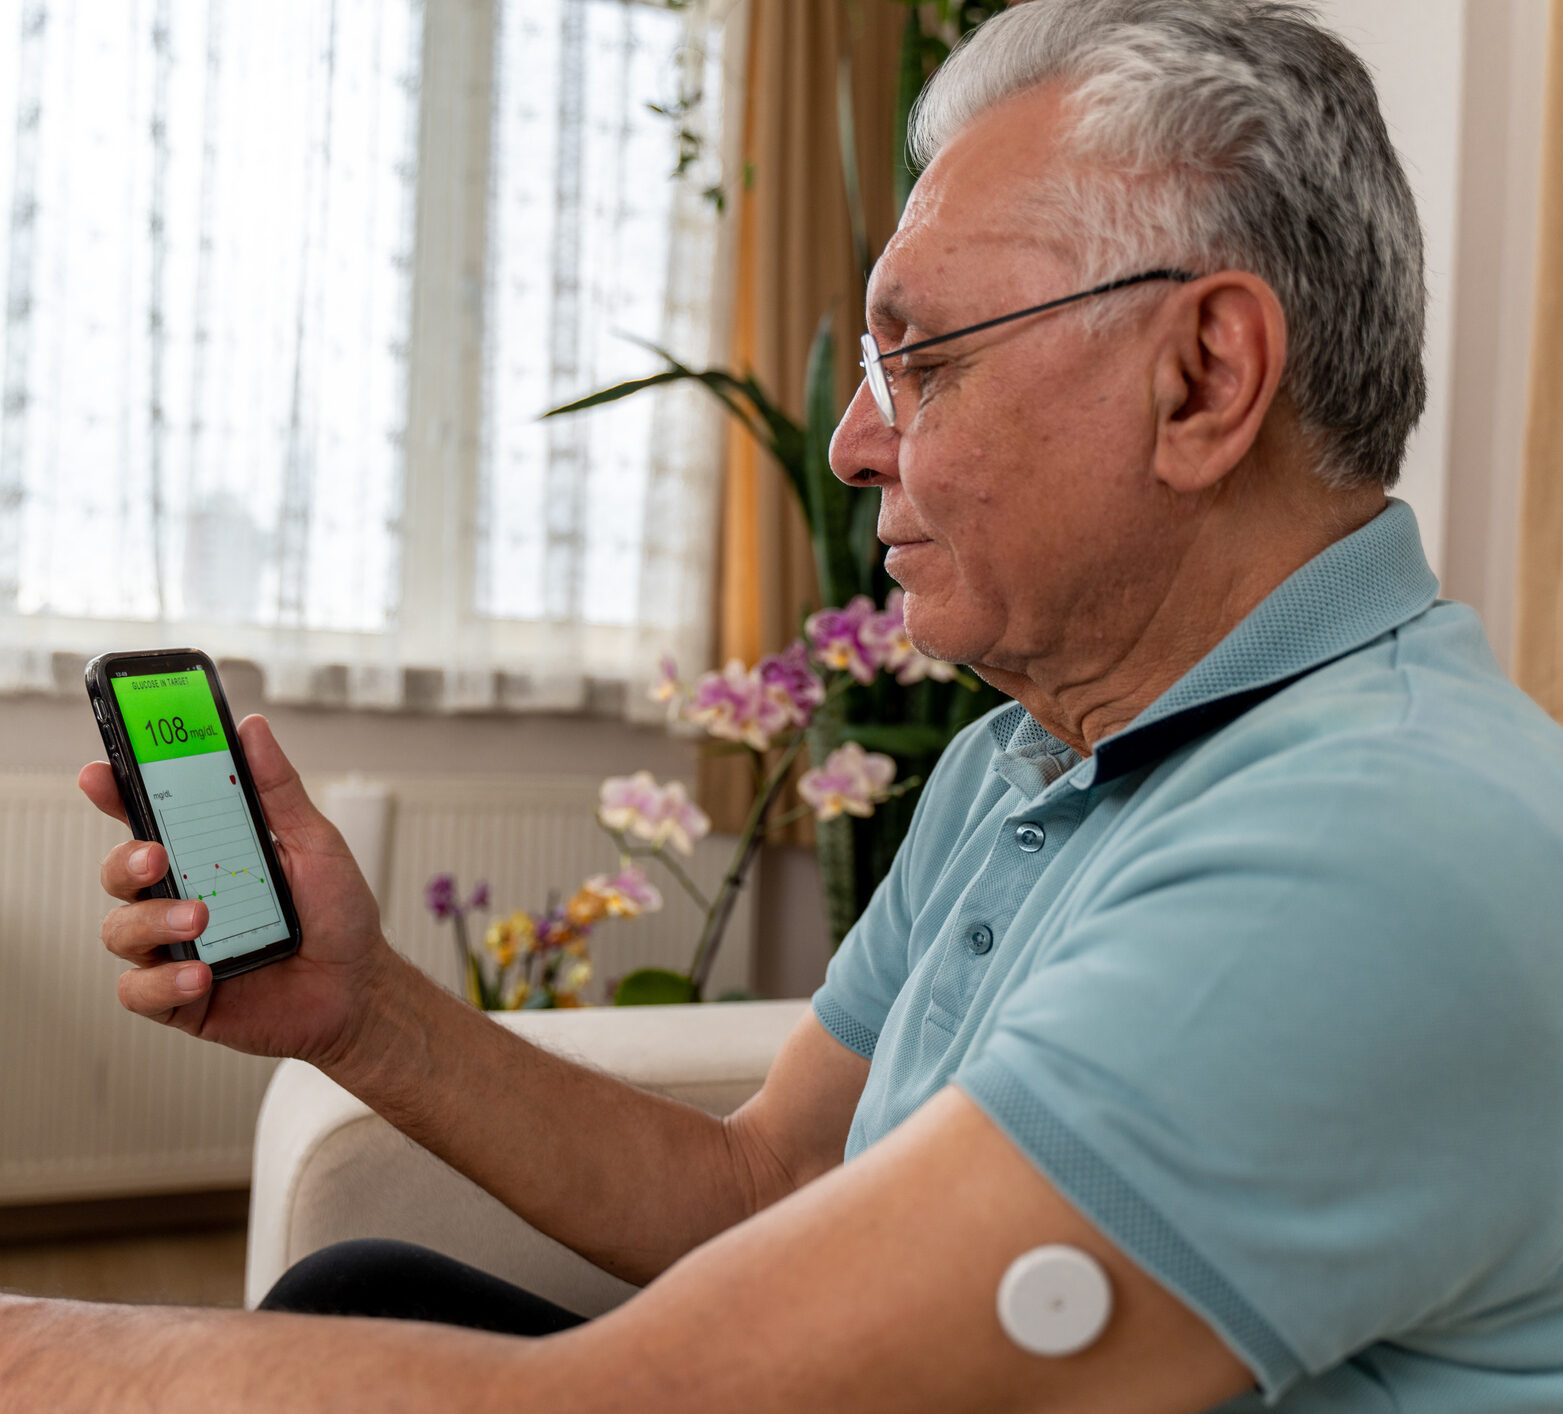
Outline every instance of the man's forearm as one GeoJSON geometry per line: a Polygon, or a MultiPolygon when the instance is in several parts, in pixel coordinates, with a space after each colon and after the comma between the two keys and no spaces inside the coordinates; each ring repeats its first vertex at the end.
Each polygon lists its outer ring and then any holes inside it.
{"type": "Polygon", "coordinates": [[[362,1012],[364,1022],[335,1055],[318,1060],[319,1067],[403,1131],[485,1188],[536,1227],[626,1281],[643,1285],[695,1247],[750,1214],[756,1203],[741,1147],[720,1120],[687,1105],[644,1091],[535,1047],[484,1017],[393,955],[362,1012]]]}
{"type": "Polygon", "coordinates": [[[545,1374],[533,1357],[543,1349],[537,1341],[417,1323],[48,1301],[0,1296],[0,1408],[11,1414],[201,1414],[211,1411],[284,1411],[294,1414],[347,1410],[505,1410],[528,1407],[523,1392],[545,1374]]]}

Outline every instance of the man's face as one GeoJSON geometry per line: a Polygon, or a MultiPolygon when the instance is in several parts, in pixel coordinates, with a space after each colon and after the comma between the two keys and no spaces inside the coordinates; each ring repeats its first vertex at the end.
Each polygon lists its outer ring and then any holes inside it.
{"type": "MultiPolygon", "coordinates": [[[[1163,535],[1169,499],[1148,471],[1155,433],[1150,336],[1157,300],[1097,337],[1087,333],[1078,306],[1023,319],[887,364],[897,391],[897,428],[885,429],[866,387],[860,388],[831,442],[831,467],[843,481],[882,486],[879,535],[889,546],[886,568],[905,590],[908,633],[921,650],[944,659],[1018,672],[1048,661],[1065,674],[1093,669],[1121,638],[1117,630],[1151,613],[1174,548],[1163,535]]],[[[868,298],[870,330],[886,350],[1079,290],[1082,271],[1046,244],[1046,218],[1024,204],[1025,192],[1064,164],[1049,135],[1056,129],[1058,96],[1040,89],[1010,100],[967,125],[920,179],[899,230],[873,273],[868,298]]]]}

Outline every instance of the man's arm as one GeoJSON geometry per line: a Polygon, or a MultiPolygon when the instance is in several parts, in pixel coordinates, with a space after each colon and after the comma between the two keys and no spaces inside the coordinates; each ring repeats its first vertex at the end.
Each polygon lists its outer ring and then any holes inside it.
{"type": "Polygon", "coordinates": [[[540,1230],[623,1279],[642,1286],[696,1247],[839,1163],[869,1064],[830,1035],[811,1013],[803,1017],[783,1045],[759,1093],[726,1120],[636,1087],[534,1046],[488,1020],[399,960],[348,1058],[321,1067],[405,1133],[463,1172],[540,1230]]]}
{"type": "MultiPolygon", "coordinates": [[[[316,810],[262,718],[250,718],[239,731],[300,914],[304,941],[296,957],[213,985],[204,965],[167,960],[166,943],[196,935],[205,924],[204,905],[137,898],[167,867],[162,847],[128,842],[109,853],[101,872],[105,890],[126,902],[105,919],[104,940],[110,950],[134,965],[119,981],[120,998],[130,1010],[239,1050],[306,1058],[540,1229],[623,1279],[643,1285],[691,1249],[838,1162],[869,1065],[808,1016],[785,1045],[760,1095],[727,1122],[563,1059],[527,1043],[435,985],[385,943],[373,897],[335,828],[316,810]]],[[[99,808],[124,819],[109,767],[96,762],[82,771],[81,786],[99,808]]]]}
{"type": "Polygon", "coordinates": [[[1202,1319],[1125,1257],[1068,1203],[977,1106],[949,1087],[880,1143],[699,1248],[623,1306],[581,1327],[536,1341],[384,1322],[0,1302],[0,1388],[13,1392],[7,1409],[205,1411],[380,1409],[547,1410],[551,1414],[732,1410],[768,1414],[819,1409],[940,1414],[1113,1410],[1115,1414],[1193,1414],[1236,1396],[1253,1383],[1246,1368],[1202,1319]],[[1067,1243],[1095,1255],[1113,1282],[1114,1314],[1098,1343],[1067,1359],[1031,1356],[1009,1342],[995,1317],[996,1287],[1014,1257],[1045,1243],[1067,1243]]]}

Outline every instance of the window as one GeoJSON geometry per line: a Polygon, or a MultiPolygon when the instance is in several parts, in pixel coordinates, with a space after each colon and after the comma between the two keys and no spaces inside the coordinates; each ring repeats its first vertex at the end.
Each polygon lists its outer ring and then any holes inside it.
{"type": "Polygon", "coordinates": [[[717,180],[721,26],[705,8],[610,0],[513,0],[425,7],[416,0],[132,0],[107,12],[78,0],[0,0],[0,122],[0,275],[5,287],[0,348],[0,686],[48,685],[51,654],[184,641],[261,663],[272,695],[399,705],[412,667],[445,706],[578,706],[593,681],[648,677],[660,652],[703,658],[717,455],[716,422],[697,397],[653,395],[583,417],[538,423],[542,408],[657,365],[621,332],[707,358],[719,221],[701,189],[717,180]],[[673,182],[677,125],[648,106],[705,93],[686,123],[704,123],[696,171],[673,182]]]}

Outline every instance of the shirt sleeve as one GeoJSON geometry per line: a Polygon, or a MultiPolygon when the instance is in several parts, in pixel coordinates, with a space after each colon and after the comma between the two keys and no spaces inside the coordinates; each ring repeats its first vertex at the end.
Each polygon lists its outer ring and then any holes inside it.
{"type": "Polygon", "coordinates": [[[1134,829],[1131,819],[1094,861],[1090,897],[1003,1004],[991,1033],[968,1054],[954,1080],[1112,1241],[1213,1325],[1251,1368],[1271,1403],[1302,1375],[1319,1375],[1372,1343],[1416,1330],[1449,1330],[1540,1288],[1563,1258],[1563,1108],[1558,1099],[1563,1063],[1563,855],[1557,827],[1452,763],[1381,742],[1314,761],[1269,762],[1196,792],[1134,829]]]}
{"type": "Polygon", "coordinates": [[[962,730],[943,752],[919,796],[910,825],[889,870],[828,965],[826,980],[812,997],[815,1016],[844,1045],[871,1060],[882,1027],[916,960],[912,953],[912,922],[943,862],[970,804],[961,784],[984,778],[994,750],[989,722],[1010,707],[999,707],[962,730]]]}

